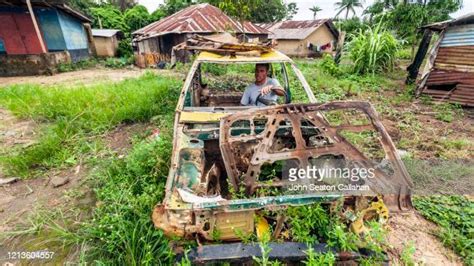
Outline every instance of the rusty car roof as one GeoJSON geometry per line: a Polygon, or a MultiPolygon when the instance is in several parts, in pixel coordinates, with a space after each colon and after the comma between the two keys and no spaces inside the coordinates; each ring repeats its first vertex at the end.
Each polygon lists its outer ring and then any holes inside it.
{"type": "Polygon", "coordinates": [[[249,53],[248,54],[242,53],[240,54],[238,53],[234,55],[228,54],[220,54],[207,51],[202,51],[195,60],[202,62],[227,63],[235,62],[236,63],[243,63],[266,62],[293,62],[290,58],[277,50],[271,49],[270,52],[260,53],[261,54],[249,53]]]}

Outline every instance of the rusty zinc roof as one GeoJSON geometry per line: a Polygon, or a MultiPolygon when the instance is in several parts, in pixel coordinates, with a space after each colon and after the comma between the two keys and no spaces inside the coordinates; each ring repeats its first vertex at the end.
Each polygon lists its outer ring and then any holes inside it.
{"type": "MultiPolygon", "coordinates": [[[[92,20],[80,12],[67,5],[69,1],[65,0],[30,0],[33,7],[40,7],[38,6],[46,7],[54,7],[59,9],[69,14],[83,22],[92,22],[92,20]]],[[[26,7],[26,0],[0,0],[0,6],[17,6],[26,7]]]]}
{"type": "Polygon", "coordinates": [[[316,30],[322,25],[326,25],[336,38],[339,36],[338,32],[334,25],[330,19],[320,19],[318,20],[289,21],[278,22],[276,23],[270,23],[260,24],[258,25],[268,30],[272,33],[268,38],[275,39],[291,39],[302,40],[308,37],[312,33],[316,30]]]}
{"type": "MultiPolygon", "coordinates": [[[[134,32],[133,35],[136,35],[140,40],[172,33],[211,33],[231,31],[243,33],[239,22],[229,17],[218,8],[206,3],[193,5],[174,14],[144,27],[134,32]]],[[[268,31],[250,22],[244,22],[244,31],[248,34],[269,34],[268,31]]]]}

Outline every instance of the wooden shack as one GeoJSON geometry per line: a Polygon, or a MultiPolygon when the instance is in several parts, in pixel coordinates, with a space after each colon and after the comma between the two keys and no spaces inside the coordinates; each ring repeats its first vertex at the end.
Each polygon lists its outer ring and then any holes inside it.
{"type": "Polygon", "coordinates": [[[245,41],[266,41],[268,37],[268,31],[250,22],[244,22],[244,27],[242,28],[239,22],[229,17],[218,8],[206,3],[193,5],[178,12],[146,26],[132,33],[137,65],[142,67],[155,64],[159,62],[170,62],[172,49],[176,45],[182,43],[192,36],[198,34],[202,36],[211,35],[224,32],[230,32],[234,34],[241,40],[245,37],[245,41]]]}
{"type": "Polygon", "coordinates": [[[465,106],[474,107],[474,12],[461,17],[447,21],[431,24],[423,27],[424,31],[424,35],[418,51],[412,64],[408,67],[409,73],[407,81],[415,80],[418,74],[418,70],[422,63],[428,50],[433,34],[439,34],[439,38],[432,46],[423,72],[419,78],[417,89],[417,95],[426,95],[431,97],[435,100],[444,102],[455,103],[465,106]]]}
{"type": "Polygon", "coordinates": [[[97,57],[113,57],[117,56],[117,51],[119,46],[119,42],[122,37],[123,39],[123,34],[120,30],[112,29],[92,29],[92,33],[97,57]]]}

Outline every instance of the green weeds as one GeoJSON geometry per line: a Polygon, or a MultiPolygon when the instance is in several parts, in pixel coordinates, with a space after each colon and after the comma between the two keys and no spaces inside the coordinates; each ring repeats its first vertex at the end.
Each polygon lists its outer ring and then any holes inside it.
{"type": "Polygon", "coordinates": [[[162,79],[155,75],[148,73],[137,79],[132,79],[113,84],[102,84],[69,88],[62,86],[47,88],[35,85],[18,85],[9,87],[0,91],[0,104],[6,107],[20,118],[31,119],[44,124],[37,144],[26,148],[16,149],[0,156],[0,161],[9,174],[27,177],[48,169],[65,165],[74,165],[86,155],[97,149],[101,149],[101,134],[121,123],[127,123],[147,121],[155,115],[169,115],[172,111],[179,93],[178,81],[174,79],[162,79]]]}
{"type": "Polygon", "coordinates": [[[462,108],[457,104],[441,103],[443,104],[438,104],[433,106],[433,108],[436,112],[435,118],[442,121],[450,123],[451,122],[458,116],[462,116],[462,108]]]}
{"type": "Polygon", "coordinates": [[[474,222],[472,218],[474,215],[474,202],[469,198],[462,196],[433,196],[431,197],[418,197],[414,199],[414,205],[419,212],[428,219],[437,224],[442,228],[436,233],[445,246],[449,247],[462,257],[464,261],[467,265],[474,265],[474,245],[473,241],[474,237],[474,222]]]}
{"type": "Polygon", "coordinates": [[[307,256],[307,259],[303,261],[304,265],[313,266],[330,266],[335,265],[336,261],[336,257],[335,256],[332,252],[328,252],[324,254],[318,253],[315,252],[311,245],[309,245],[308,250],[304,252],[307,256]]]}
{"type": "Polygon", "coordinates": [[[114,58],[107,57],[106,59],[92,58],[81,60],[77,62],[63,63],[58,64],[57,69],[60,73],[64,72],[68,72],[80,70],[93,68],[98,66],[102,66],[104,67],[117,69],[118,68],[123,68],[134,64],[134,60],[133,56],[126,56],[128,57],[114,58]]]}
{"type": "Polygon", "coordinates": [[[384,71],[393,69],[397,52],[400,47],[399,41],[388,31],[383,28],[381,22],[374,28],[369,27],[365,30],[360,30],[353,38],[349,45],[349,51],[351,59],[354,64],[354,72],[362,74],[367,73],[373,74],[384,71]]]}
{"type": "Polygon", "coordinates": [[[400,259],[403,264],[409,266],[413,266],[416,264],[414,259],[414,255],[416,251],[416,249],[413,241],[409,241],[404,247],[401,254],[400,259]]]}

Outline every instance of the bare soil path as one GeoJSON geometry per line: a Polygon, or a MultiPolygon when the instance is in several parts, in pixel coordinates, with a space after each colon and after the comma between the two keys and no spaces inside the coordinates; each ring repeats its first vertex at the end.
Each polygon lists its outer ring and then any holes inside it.
{"type": "Polygon", "coordinates": [[[435,234],[438,226],[427,220],[415,211],[407,213],[390,215],[389,224],[389,230],[387,240],[391,247],[388,251],[390,257],[401,265],[403,265],[399,260],[404,250],[412,243],[416,249],[413,258],[419,265],[463,265],[462,260],[451,250],[444,247],[435,234]]]}
{"type": "Polygon", "coordinates": [[[71,86],[82,84],[89,84],[107,82],[117,82],[129,78],[136,78],[148,71],[157,72],[163,75],[175,75],[171,70],[146,70],[134,67],[121,69],[100,68],[96,68],[56,74],[52,76],[35,76],[13,77],[0,77],[0,87],[5,86],[27,83],[45,85],[59,85],[61,84],[71,86]]]}

